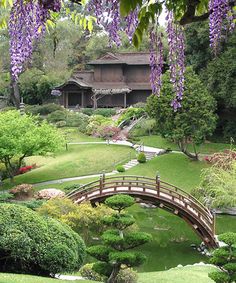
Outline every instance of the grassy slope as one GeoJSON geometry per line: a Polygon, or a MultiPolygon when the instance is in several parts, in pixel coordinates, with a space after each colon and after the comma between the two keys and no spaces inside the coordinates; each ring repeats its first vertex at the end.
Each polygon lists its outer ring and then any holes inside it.
{"type": "MultiPolygon", "coordinates": [[[[153,136],[146,136],[140,137],[140,142],[144,142],[144,145],[149,146],[157,147],[158,148],[162,148],[167,149],[165,148],[170,148],[173,150],[179,150],[178,146],[175,143],[169,142],[165,139],[161,137],[156,135],[151,135],[153,136]]],[[[225,149],[229,149],[230,148],[230,144],[218,143],[206,143],[202,145],[197,147],[197,149],[200,153],[205,154],[211,154],[225,149]]],[[[190,146],[189,144],[189,150],[192,151],[193,151],[191,144],[190,146]]]]}
{"type": "Polygon", "coordinates": [[[144,164],[139,164],[138,166],[134,167],[124,173],[127,175],[136,175],[147,176],[155,178],[158,171],[160,175],[161,180],[166,181],[180,187],[181,188],[189,191],[193,188],[199,184],[200,176],[202,169],[208,166],[205,162],[193,161],[188,158],[182,154],[176,153],[172,153],[168,154],[162,155],[144,164]]]}
{"type": "MultiPolygon", "coordinates": [[[[215,270],[213,267],[205,266],[188,266],[181,268],[174,268],[170,270],[166,271],[159,272],[139,273],[138,283],[174,283],[172,282],[179,283],[183,283],[187,282],[196,283],[213,283],[213,281],[208,277],[208,273],[215,270]]],[[[32,276],[31,275],[15,274],[0,273],[0,283],[48,283],[61,282],[61,283],[72,282],[91,283],[95,281],[85,280],[68,281],[62,280],[52,279],[44,277],[32,276]]]]}
{"type": "Polygon", "coordinates": [[[122,146],[110,145],[70,145],[68,151],[64,151],[54,157],[32,157],[27,159],[27,163],[31,164],[35,163],[41,167],[33,170],[25,174],[15,177],[15,183],[35,183],[45,181],[52,180],[69,177],[80,176],[92,174],[97,174],[103,170],[110,171],[114,169],[114,164],[123,160],[129,160],[130,156],[134,157],[135,153],[133,149],[126,147],[122,146]]]}
{"type": "Polygon", "coordinates": [[[104,141],[104,140],[100,138],[96,138],[91,136],[86,135],[82,133],[78,132],[77,128],[73,127],[73,128],[66,127],[64,128],[59,128],[59,130],[66,138],[67,142],[91,142],[104,141]]]}
{"type": "Polygon", "coordinates": [[[91,283],[95,281],[85,280],[78,280],[74,281],[62,280],[54,279],[43,277],[27,275],[19,274],[0,273],[0,283],[57,283],[55,282],[61,283],[76,282],[91,283]]]}
{"type": "Polygon", "coordinates": [[[187,267],[180,268],[176,268],[166,271],[158,272],[144,273],[140,273],[138,282],[141,283],[151,283],[149,282],[156,283],[183,283],[187,282],[196,283],[213,283],[213,279],[212,281],[208,276],[208,273],[215,270],[215,268],[207,266],[185,266],[187,267]]]}

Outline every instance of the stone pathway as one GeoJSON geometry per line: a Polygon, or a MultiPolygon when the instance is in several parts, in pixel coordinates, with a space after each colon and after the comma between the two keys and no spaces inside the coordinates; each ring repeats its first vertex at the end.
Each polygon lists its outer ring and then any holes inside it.
{"type": "Polygon", "coordinates": [[[86,279],[80,276],[65,275],[61,275],[57,274],[56,273],[55,278],[62,280],[74,281],[77,280],[84,280],[86,279]]]}

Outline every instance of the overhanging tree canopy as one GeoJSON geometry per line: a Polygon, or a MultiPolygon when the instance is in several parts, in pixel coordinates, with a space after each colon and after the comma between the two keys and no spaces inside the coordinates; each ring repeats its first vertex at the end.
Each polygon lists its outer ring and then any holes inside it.
{"type": "MultiPolygon", "coordinates": [[[[171,74],[170,78],[175,90],[175,97],[172,102],[172,105],[176,111],[181,106],[181,102],[184,90],[184,75],[185,71],[184,62],[184,44],[183,25],[193,22],[201,21],[209,17],[210,21],[210,44],[215,53],[218,51],[222,36],[225,30],[230,32],[234,29],[235,8],[236,0],[186,0],[188,1],[177,0],[173,1],[167,0],[161,2],[153,0],[146,1],[138,0],[114,0],[110,1],[102,0],[74,0],[72,1],[84,5],[86,11],[96,16],[98,24],[104,27],[113,43],[120,45],[120,40],[119,31],[125,26],[125,30],[130,39],[132,39],[135,46],[138,46],[142,40],[144,33],[150,33],[151,41],[155,43],[151,48],[150,66],[152,75],[151,82],[153,93],[160,94],[162,67],[163,69],[162,35],[159,29],[158,19],[165,7],[167,11],[167,30],[169,46],[169,61],[171,74]]],[[[40,38],[45,30],[46,23],[55,17],[55,13],[59,13],[62,9],[62,0],[15,0],[11,9],[9,24],[10,42],[10,50],[12,66],[12,76],[13,80],[17,80],[26,63],[32,54],[34,41],[40,38]]],[[[80,21],[81,25],[91,30],[92,21],[87,22],[85,18],[80,21]]],[[[2,6],[12,2],[8,0],[4,0],[2,6]]],[[[78,21],[77,15],[73,14],[74,21],[78,21]]]]}

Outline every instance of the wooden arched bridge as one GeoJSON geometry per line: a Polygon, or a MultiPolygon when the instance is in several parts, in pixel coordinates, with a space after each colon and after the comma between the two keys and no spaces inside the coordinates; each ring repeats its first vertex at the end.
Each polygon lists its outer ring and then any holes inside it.
{"type": "Polygon", "coordinates": [[[79,204],[84,201],[89,201],[92,203],[101,202],[108,197],[115,194],[126,194],[135,197],[137,202],[148,202],[166,210],[180,217],[188,223],[209,248],[213,248],[217,247],[217,242],[215,236],[215,219],[213,214],[207,208],[191,195],[183,190],[166,182],[160,181],[159,176],[152,178],[137,176],[124,176],[106,177],[103,173],[99,180],[89,183],[69,193],[67,197],[71,199],[76,203],[79,204]]]}

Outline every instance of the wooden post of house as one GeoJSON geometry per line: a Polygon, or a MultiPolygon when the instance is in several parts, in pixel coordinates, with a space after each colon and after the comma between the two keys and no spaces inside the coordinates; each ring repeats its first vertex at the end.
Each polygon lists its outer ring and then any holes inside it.
{"type": "Polygon", "coordinates": [[[128,107],[127,106],[127,93],[125,91],[124,96],[124,108],[128,107]]]}
{"type": "Polygon", "coordinates": [[[81,107],[84,108],[84,91],[82,88],[81,99],[81,107]]]}

